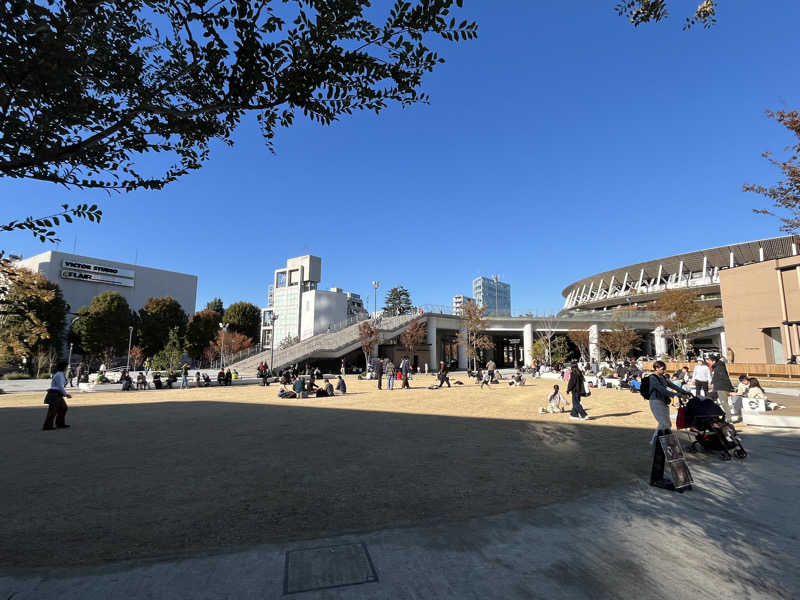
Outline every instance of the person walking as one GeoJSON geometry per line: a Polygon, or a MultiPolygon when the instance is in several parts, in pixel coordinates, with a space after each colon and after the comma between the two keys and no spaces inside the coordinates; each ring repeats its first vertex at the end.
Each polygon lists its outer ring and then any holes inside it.
{"type": "Polygon", "coordinates": [[[489,382],[493,381],[495,376],[496,364],[494,360],[490,360],[487,364],[486,366],[488,375],[488,380],[489,382]]]}
{"type": "Polygon", "coordinates": [[[704,397],[708,395],[709,389],[709,383],[711,379],[711,374],[709,368],[704,362],[702,358],[699,358],[696,365],[693,370],[692,379],[694,381],[695,389],[695,395],[699,397],[703,391],[702,396],[704,397]]]}
{"type": "Polygon", "coordinates": [[[588,420],[589,417],[581,403],[581,398],[585,391],[585,379],[576,362],[573,362],[571,365],[567,391],[572,397],[572,407],[569,418],[575,420],[588,420]]]}
{"type": "Polygon", "coordinates": [[[734,390],[725,364],[719,355],[714,354],[711,358],[711,364],[712,374],[711,378],[712,396],[721,406],[725,413],[725,421],[731,423],[731,408],[728,400],[730,392],[734,390]]]}
{"type": "Polygon", "coordinates": [[[72,381],[74,377],[74,373],[71,365],[69,365],[67,371],[66,377],[66,381],[68,382],[69,387],[74,387],[72,381]]]}
{"type": "Polygon", "coordinates": [[[80,385],[82,377],[83,371],[83,363],[79,363],[76,369],[76,377],[78,386],[80,385]]]}
{"type": "Polygon", "coordinates": [[[410,389],[409,380],[408,375],[409,377],[410,364],[409,360],[406,356],[401,363],[400,367],[402,378],[402,382],[401,389],[410,389]]]}
{"type": "Polygon", "coordinates": [[[377,389],[382,390],[382,384],[383,370],[384,364],[382,359],[380,359],[377,364],[375,373],[377,381],[377,389]]]}
{"type": "Polygon", "coordinates": [[[386,367],[385,368],[387,379],[387,390],[393,390],[394,386],[394,381],[396,376],[396,372],[395,367],[391,359],[387,359],[386,367]]]}
{"type": "Polygon", "coordinates": [[[187,363],[183,363],[181,370],[181,376],[182,374],[180,389],[188,389],[189,387],[188,380],[189,366],[187,363]]]}
{"type": "Polygon", "coordinates": [[[654,373],[648,377],[650,410],[657,422],[657,428],[651,440],[651,444],[654,444],[654,457],[651,472],[650,484],[657,487],[674,490],[674,484],[663,477],[665,461],[665,457],[658,438],[663,435],[671,434],[671,423],[669,409],[670,400],[672,396],[686,394],[681,387],[671,382],[665,375],[666,365],[663,361],[658,360],[653,363],[654,373]]]}
{"type": "Polygon", "coordinates": [[[439,384],[440,389],[446,383],[448,388],[451,387],[448,375],[449,372],[444,362],[445,361],[440,361],[439,372],[438,376],[439,384]]]}
{"type": "Polygon", "coordinates": [[[51,379],[50,387],[46,393],[44,403],[48,405],[48,409],[42,430],[52,430],[58,428],[69,428],[70,426],[65,423],[65,418],[68,408],[65,398],[71,398],[71,395],[67,393],[65,389],[66,379],[64,372],[67,367],[66,361],[58,361],[56,368],[56,372],[51,379]]]}

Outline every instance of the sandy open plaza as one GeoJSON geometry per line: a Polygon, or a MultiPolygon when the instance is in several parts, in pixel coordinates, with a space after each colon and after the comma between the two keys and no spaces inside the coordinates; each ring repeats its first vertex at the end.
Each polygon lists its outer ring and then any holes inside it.
{"type": "MultiPolygon", "coordinates": [[[[31,575],[56,572],[75,574],[153,559],[191,560],[243,551],[263,544],[295,547],[332,536],[373,536],[387,528],[454,527],[469,530],[469,519],[501,519],[512,512],[602,509],[593,496],[608,499],[621,492],[653,497],[647,482],[653,421],[647,402],[625,390],[597,390],[584,402],[592,421],[570,421],[565,414],[538,414],[553,380],[538,380],[521,388],[497,384],[486,390],[455,375],[467,385],[437,390],[425,389],[435,378],[417,377],[411,390],[376,391],[374,382],[349,379],[349,394],[325,399],[279,400],[276,385],[143,392],[75,394],[70,401],[69,430],[41,432],[45,408],[39,395],[8,395],[0,398],[0,448],[3,453],[0,564],[0,589],[13,591],[31,575]]],[[[762,471],[777,460],[773,450],[752,453],[748,460],[723,463],[713,455],[692,457],[689,464],[700,469],[695,490],[685,495],[658,493],[655,502],[691,503],[718,488],[701,475],[707,471],[716,477],[773,477],[774,471],[762,471]]],[[[791,462],[800,457],[800,436],[743,428],[743,441],[776,447],[791,462]]],[[[727,535],[753,542],[762,535],[732,530],[727,535]]],[[[779,476],[784,493],[797,493],[797,482],[779,476]]],[[[755,512],[774,522],[780,515],[772,510],[755,512]]],[[[735,499],[737,485],[732,485],[731,502],[747,504],[747,498],[735,499]]],[[[14,597],[49,597],[38,587],[38,592],[14,597]]],[[[366,586],[356,586],[363,597],[373,597],[366,586]]],[[[787,516],[798,513],[780,500],[787,516]]],[[[621,514],[611,509],[606,526],[621,514]]],[[[581,576],[566,569],[561,579],[581,576]]],[[[780,561],[793,559],[782,547],[780,561]]],[[[777,598],[787,590],[776,582],[777,598]]],[[[783,541],[763,534],[779,547],[783,541]]],[[[535,544],[525,551],[536,555],[535,544]]]]}

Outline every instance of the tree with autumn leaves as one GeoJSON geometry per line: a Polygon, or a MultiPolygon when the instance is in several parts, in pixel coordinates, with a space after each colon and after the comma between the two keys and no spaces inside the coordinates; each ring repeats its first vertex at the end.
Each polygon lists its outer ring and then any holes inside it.
{"type": "Polygon", "coordinates": [[[0,364],[24,363],[31,373],[35,362],[34,357],[44,355],[57,357],[61,354],[67,307],[60,289],[58,285],[49,281],[42,275],[23,268],[17,268],[0,256],[0,364]]]}
{"type": "Polygon", "coordinates": [[[653,309],[657,315],[656,324],[663,327],[666,336],[673,340],[676,355],[684,360],[687,356],[689,347],[688,335],[706,327],[722,315],[721,309],[707,304],[697,298],[697,294],[689,289],[676,289],[666,291],[660,295],[653,305],[653,309]]]}
{"type": "Polygon", "coordinates": [[[598,340],[598,346],[607,352],[612,362],[628,357],[633,350],[638,347],[641,342],[641,338],[637,332],[624,324],[621,319],[618,318],[611,321],[609,330],[599,332],[598,340]]]}
{"type": "Polygon", "coordinates": [[[461,315],[462,329],[459,335],[459,342],[465,345],[467,349],[468,357],[472,359],[473,369],[477,369],[477,362],[483,351],[494,348],[494,342],[484,332],[486,328],[486,321],[487,309],[484,305],[479,305],[471,299],[462,304],[461,315]]]}

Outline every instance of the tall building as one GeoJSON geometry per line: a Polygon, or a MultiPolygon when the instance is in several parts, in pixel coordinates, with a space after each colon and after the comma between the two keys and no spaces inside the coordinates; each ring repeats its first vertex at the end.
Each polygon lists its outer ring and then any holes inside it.
{"type": "Polygon", "coordinates": [[[334,287],[329,290],[319,290],[318,286],[321,280],[321,258],[309,255],[287,259],[286,266],[275,270],[272,284],[268,290],[267,307],[262,310],[262,324],[261,343],[268,348],[274,338],[276,346],[288,338],[296,338],[305,339],[328,330],[333,326],[365,312],[362,299],[358,294],[344,291],[340,288],[334,287]],[[272,314],[277,316],[274,322],[274,336],[272,330],[272,314]]]}
{"type": "Polygon", "coordinates": [[[458,295],[453,297],[452,306],[453,314],[459,316],[462,314],[464,304],[469,301],[473,301],[473,298],[462,295],[458,295]]]}
{"type": "Polygon", "coordinates": [[[487,307],[487,314],[491,316],[511,316],[511,297],[510,284],[501,282],[497,278],[479,277],[473,280],[473,296],[477,304],[487,307]]]}

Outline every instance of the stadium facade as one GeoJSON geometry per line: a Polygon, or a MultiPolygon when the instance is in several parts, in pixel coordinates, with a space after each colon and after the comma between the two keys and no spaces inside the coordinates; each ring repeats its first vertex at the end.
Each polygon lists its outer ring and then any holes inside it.
{"type": "Polygon", "coordinates": [[[572,315],[624,308],[646,310],[664,291],[676,289],[692,289],[700,300],[722,308],[723,319],[705,330],[693,333],[694,346],[723,351],[730,360],[775,363],[782,363],[794,355],[800,354],[800,274],[800,236],[782,236],[696,251],[624,266],[586,277],[567,286],[562,292],[564,303],[561,315],[572,315]]]}

